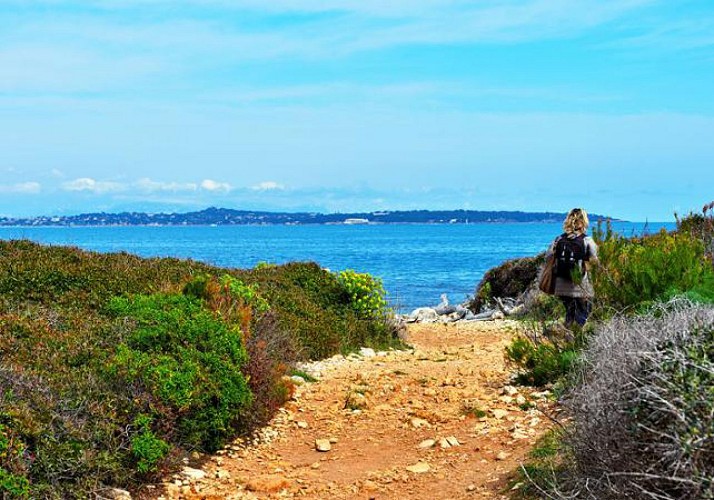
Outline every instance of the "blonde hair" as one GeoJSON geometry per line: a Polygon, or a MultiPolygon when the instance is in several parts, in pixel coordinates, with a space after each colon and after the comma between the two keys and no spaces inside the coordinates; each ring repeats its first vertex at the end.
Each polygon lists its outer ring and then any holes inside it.
{"type": "Polygon", "coordinates": [[[578,208],[573,208],[568,214],[563,224],[564,231],[569,234],[584,234],[587,230],[589,226],[589,221],[587,213],[584,209],[578,208]]]}

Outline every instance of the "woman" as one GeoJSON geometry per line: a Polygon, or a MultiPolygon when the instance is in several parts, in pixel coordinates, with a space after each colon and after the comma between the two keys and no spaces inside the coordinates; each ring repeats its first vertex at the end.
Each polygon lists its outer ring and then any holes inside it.
{"type": "Polygon", "coordinates": [[[590,224],[585,209],[575,208],[568,213],[563,225],[564,233],[554,240],[549,250],[548,255],[555,254],[555,267],[556,279],[554,295],[560,298],[566,308],[565,326],[570,327],[575,323],[581,326],[585,324],[591,309],[591,300],[594,294],[592,285],[588,275],[588,267],[597,261],[597,247],[593,239],[585,234],[590,224]]]}

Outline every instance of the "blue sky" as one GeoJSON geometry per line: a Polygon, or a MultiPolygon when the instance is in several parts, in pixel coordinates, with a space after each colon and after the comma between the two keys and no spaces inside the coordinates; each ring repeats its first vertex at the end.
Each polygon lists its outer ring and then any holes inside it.
{"type": "Polygon", "coordinates": [[[619,0],[331,0],[84,0],[2,0],[0,12],[0,215],[66,214],[104,210],[184,211],[214,206],[249,209],[339,211],[428,208],[459,209],[566,210],[574,206],[633,220],[673,220],[673,213],[693,211],[714,198],[714,5],[711,0],[689,1],[619,0]]]}

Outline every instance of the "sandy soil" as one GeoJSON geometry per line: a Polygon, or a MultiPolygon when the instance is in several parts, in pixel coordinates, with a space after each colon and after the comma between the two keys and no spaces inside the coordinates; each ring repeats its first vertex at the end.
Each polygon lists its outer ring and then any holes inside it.
{"type": "Polygon", "coordinates": [[[323,372],[319,381],[300,386],[295,397],[260,434],[260,438],[250,442],[237,441],[211,457],[194,456],[187,472],[206,477],[193,479],[179,474],[151,490],[154,499],[332,498],[341,499],[415,499],[508,498],[509,478],[537,439],[551,425],[540,410],[551,411],[547,394],[508,385],[509,371],[504,362],[504,348],[518,327],[512,322],[410,325],[407,339],[415,350],[384,353],[318,363],[314,368],[323,372]],[[316,450],[316,440],[328,440],[331,450],[323,452],[316,450]]]}

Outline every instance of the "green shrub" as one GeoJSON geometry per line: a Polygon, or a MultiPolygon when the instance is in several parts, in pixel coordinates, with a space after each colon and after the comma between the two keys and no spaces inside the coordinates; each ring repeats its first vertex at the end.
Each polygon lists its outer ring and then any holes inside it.
{"type": "Polygon", "coordinates": [[[0,495],[3,499],[8,495],[13,498],[25,498],[29,496],[29,481],[24,476],[25,472],[24,455],[26,449],[23,443],[17,439],[16,435],[7,425],[0,423],[0,495]]]}
{"type": "Polygon", "coordinates": [[[143,473],[151,472],[156,470],[159,463],[168,453],[170,448],[167,442],[160,439],[152,432],[151,427],[152,418],[146,415],[140,415],[135,419],[134,424],[137,429],[137,433],[131,438],[131,452],[137,460],[137,468],[138,472],[143,473]]]}
{"type": "Polygon", "coordinates": [[[259,283],[262,296],[266,298],[274,311],[280,328],[291,333],[295,340],[301,357],[305,359],[320,359],[341,352],[345,353],[362,346],[369,346],[377,348],[397,347],[401,345],[393,325],[388,322],[386,317],[362,318],[355,309],[349,291],[339,281],[336,275],[325,270],[313,263],[290,263],[278,268],[272,267],[262,268],[251,273],[243,272],[237,276],[247,283],[259,283]]]}
{"type": "Polygon", "coordinates": [[[571,343],[561,345],[545,339],[537,341],[523,335],[517,335],[505,351],[507,360],[511,362],[518,368],[519,372],[516,377],[516,382],[525,385],[542,386],[559,381],[564,376],[570,372],[577,362],[578,352],[575,346],[571,343]]]}
{"type": "Polygon", "coordinates": [[[141,385],[177,415],[178,442],[185,446],[213,450],[220,446],[226,438],[240,430],[239,416],[250,405],[251,395],[241,369],[247,359],[240,330],[230,326],[204,309],[198,299],[176,294],[155,294],[112,299],[106,310],[120,321],[132,320],[136,325],[124,342],[117,347],[116,354],[108,361],[108,372],[122,383],[129,385],[141,385]]]}
{"type": "Polygon", "coordinates": [[[708,257],[714,265],[714,201],[703,206],[701,214],[697,213],[692,213],[682,218],[679,217],[675,214],[677,221],[677,231],[681,233],[687,233],[698,239],[704,243],[708,257]]]}
{"type": "Polygon", "coordinates": [[[63,247],[48,247],[25,241],[0,241],[0,422],[18,452],[0,455],[1,484],[6,488],[28,488],[30,498],[84,498],[107,486],[132,488],[153,475],[179,466],[181,454],[196,447],[212,449],[270,419],[291,394],[292,385],[282,379],[296,360],[328,356],[362,346],[383,347],[400,345],[394,330],[385,319],[362,319],[352,307],[350,296],[334,275],[313,263],[296,263],[245,270],[220,269],[196,262],[173,259],[142,259],[125,253],[102,254],[63,247]],[[136,425],[140,415],[152,418],[148,427],[136,425]]]}
{"type": "Polygon", "coordinates": [[[609,311],[630,311],[647,306],[671,296],[697,290],[700,295],[707,296],[714,292],[713,283],[714,271],[710,262],[706,257],[704,243],[690,232],[677,232],[669,233],[664,230],[656,234],[639,237],[627,238],[613,232],[609,226],[604,229],[600,226],[594,233],[598,246],[599,264],[591,270],[597,306],[607,315],[609,311]]]}

